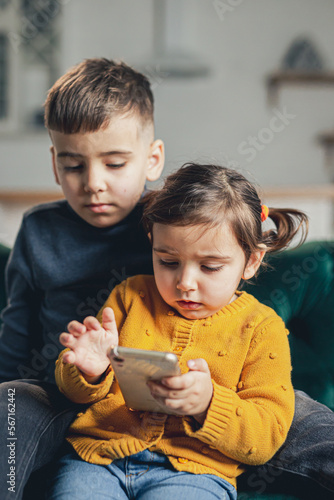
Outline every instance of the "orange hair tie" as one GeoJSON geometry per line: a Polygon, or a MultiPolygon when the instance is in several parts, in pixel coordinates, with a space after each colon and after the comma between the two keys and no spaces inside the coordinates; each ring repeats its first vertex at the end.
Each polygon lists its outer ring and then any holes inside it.
{"type": "Polygon", "coordinates": [[[261,208],[261,221],[263,222],[267,219],[269,214],[269,210],[268,206],[264,205],[262,205],[261,208]]]}

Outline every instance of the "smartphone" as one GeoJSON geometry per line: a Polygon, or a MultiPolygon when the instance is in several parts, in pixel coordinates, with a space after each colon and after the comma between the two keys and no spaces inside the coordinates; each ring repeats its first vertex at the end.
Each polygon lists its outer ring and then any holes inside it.
{"type": "Polygon", "coordinates": [[[175,354],[168,352],[152,351],[118,346],[114,346],[109,353],[109,358],[126,404],[131,409],[172,414],[172,412],[165,411],[153,397],[147,385],[147,380],[159,380],[167,376],[175,376],[181,373],[178,362],[178,358],[175,354]]]}

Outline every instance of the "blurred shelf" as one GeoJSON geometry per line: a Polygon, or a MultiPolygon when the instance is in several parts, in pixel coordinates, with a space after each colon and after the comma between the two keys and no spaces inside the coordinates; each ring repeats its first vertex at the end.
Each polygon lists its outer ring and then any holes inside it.
{"type": "Polygon", "coordinates": [[[317,199],[322,200],[327,199],[334,200],[334,184],[329,183],[325,185],[306,186],[277,186],[279,187],[269,186],[261,188],[262,198],[295,198],[302,199],[300,198],[317,199]]]}
{"type": "Polygon", "coordinates": [[[61,191],[28,191],[0,190],[0,203],[11,204],[31,204],[31,205],[59,200],[64,198],[64,197],[61,191]]]}
{"type": "MultiPolygon", "coordinates": [[[[329,183],[321,185],[290,186],[262,186],[259,190],[263,197],[274,198],[285,198],[294,197],[299,198],[334,199],[334,184],[329,183]]],[[[50,191],[0,191],[0,204],[27,204],[31,205],[64,199],[62,192],[50,191]]]]}
{"type": "Polygon", "coordinates": [[[303,86],[307,85],[334,86],[334,72],[324,72],[320,71],[316,72],[284,71],[278,71],[268,76],[267,79],[268,96],[271,103],[276,102],[279,88],[284,85],[296,85],[303,86]]]}

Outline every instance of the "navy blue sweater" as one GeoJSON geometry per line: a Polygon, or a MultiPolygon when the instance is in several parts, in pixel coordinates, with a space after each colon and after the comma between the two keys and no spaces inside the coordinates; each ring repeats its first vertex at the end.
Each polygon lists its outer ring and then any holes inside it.
{"type": "Polygon", "coordinates": [[[40,205],[25,214],[7,266],[6,277],[8,304],[3,313],[3,323],[0,335],[0,381],[22,378],[35,378],[54,381],[54,363],[62,346],[58,343],[59,334],[66,330],[68,322],[74,319],[81,321],[88,315],[96,315],[115,285],[132,275],[145,273],[152,274],[151,249],[149,242],[140,224],[141,210],[138,205],[129,216],[115,226],[101,229],[92,226],[84,221],[71,209],[65,200],[58,202],[40,205]]]}

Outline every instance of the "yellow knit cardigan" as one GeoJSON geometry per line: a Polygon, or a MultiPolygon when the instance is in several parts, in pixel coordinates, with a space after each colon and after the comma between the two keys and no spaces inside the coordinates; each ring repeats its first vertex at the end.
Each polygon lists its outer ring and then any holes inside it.
{"type": "Polygon", "coordinates": [[[200,426],[191,416],[175,416],[128,410],[110,366],[101,382],[96,385],[87,383],[76,366],[62,363],[62,352],[56,366],[56,381],[61,391],[74,402],[90,404],[86,410],[78,414],[69,431],[68,440],[83,460],[97,464],[107,464],[114,460],[148,449],[165,454],[176,469],[198,474],[207,473],[222,477],[236,487],[236,477],[244,471],[244,464],[256,465],[267,462],[283,443],[292,421],[294,410],[294,393],[291,383],[291,365],[287,331],[281,318],[272,310],[245,292],[240,292],[237,299],[207,319],[189,320],[181,316],[161,299],[152,276],[141,275],[129,279],[117,286],[112,292],[105,305],[113,307],[120,334],[120,345],[153,350],[176,352],[183,373],[187,371],[186,361],[200,357],[206,360],[210,368],[213,387],[213,395],[204,424],[200,426]]]}

